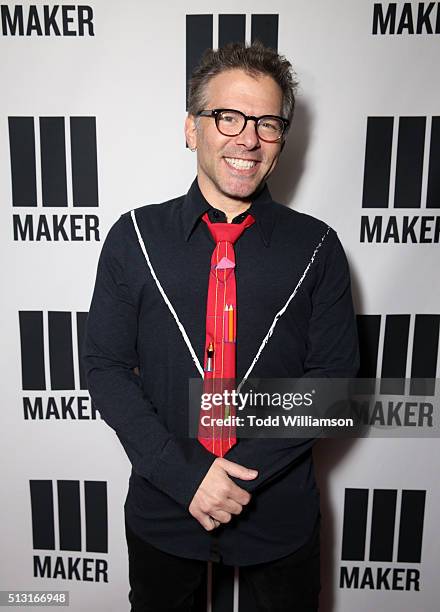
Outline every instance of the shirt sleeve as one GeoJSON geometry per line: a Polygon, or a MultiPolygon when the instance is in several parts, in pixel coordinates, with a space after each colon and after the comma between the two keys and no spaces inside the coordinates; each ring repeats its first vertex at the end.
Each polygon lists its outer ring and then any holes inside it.
{"type": "Polygon", "coordinates": [[[95,285],[87,320],[85,338],[82,349],[84,366],[90,395],[103,420],[116,432],[133,467],[134,471],[184,506],[188,507],[197,489],[216,457],[207,451],[197,440],[180,438],[170,433],[159,419],[156,409],[143,390],[140,377],[133,370],[139,363],[136,347],[138,319],[137,309],[124,276],[123,245],[127,238],[122,231],[123,221],[122,216],[110,230],[103,246],[99,260],[95,285]]]}
{"type": "MultiPolygon", "coordinates": [[[[309,322],[307,354],[304,365],[304,378],[352,378],[356,376],[359,366],[358,339],[352,300],[349,267],[343,248],[335,232],[331,230],[325,256],[319,262],[316,283],[312,292],[312,314],[309,322]]],[[[317,438],[309,438],[263,439],[242,439],[226,454],[225,458],[248,468],[258,469],[259,476],[253,481],[234,480],[241,487],[252,492],[290,468],[309,451],[317,438]]]]}

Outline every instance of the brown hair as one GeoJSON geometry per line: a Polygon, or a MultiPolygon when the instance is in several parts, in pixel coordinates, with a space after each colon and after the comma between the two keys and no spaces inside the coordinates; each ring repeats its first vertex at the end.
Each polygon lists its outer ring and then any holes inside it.
{"type": "Polygon", "coordinates": [[[204,108],[206,101],[206,86],[213,77],[227,70],[240,69],[253,76],[261,74],[271,76],[280,87],[283,99],[282,108],[283,117],[291,121],[294,109],[296,89],[298,85],[291,63],[284,57],[271,48],[264,46],[261,42],[257,41],[249,45],[242,43],[230,43],[216,50],[206,50],[199,64],[193,72],[190,82],[188,102],[188,113],[194,115],[204,108]]]}

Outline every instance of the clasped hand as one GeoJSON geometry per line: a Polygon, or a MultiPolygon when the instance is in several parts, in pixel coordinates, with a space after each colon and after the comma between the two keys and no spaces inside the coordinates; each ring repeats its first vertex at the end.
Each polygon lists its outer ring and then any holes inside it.
{"type": "Polygon", "coordinates": [[[258,475],[257,471],[219,457],[213,463],[198,488],[189,506],[189,512],[208,532],[223,524],[228,523],[234,515],[239,515],[242,511],[243,507],[249,503],[251,496],[247,491],[241,488],[231,480],[230,476],[244,480],[254,480],[258,475]]]}

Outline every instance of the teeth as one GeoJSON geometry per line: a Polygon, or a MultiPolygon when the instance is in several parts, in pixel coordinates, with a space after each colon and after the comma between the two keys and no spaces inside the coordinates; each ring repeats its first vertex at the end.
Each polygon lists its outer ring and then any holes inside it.
{"type": "Polygon", "coordinates": [[[230,165],[238,169],[249,169],[255,166],[256,162],[251,160],[247,160],[235,158],[229,158],[225,157],[225,161],[230,165]]]}

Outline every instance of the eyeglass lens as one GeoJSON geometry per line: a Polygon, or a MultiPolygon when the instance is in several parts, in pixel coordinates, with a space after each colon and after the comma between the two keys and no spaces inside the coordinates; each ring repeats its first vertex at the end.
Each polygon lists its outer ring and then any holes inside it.
{"type": "MultiPolygon", "coordinates": [[[[239,134],[244,127],[245,121],[245,117],[240,113],[232,111],[223,111],[217,115],[216,121],[219,131],[223,134],[229,136],[234,136],[239,134]]],[[[275,141],[279,139],[283,132],[284,126],[283,122],[279,119],[268,116],[260,119],[257,124],[257,134],[264,140],[271,141],[275,141]]]]}

